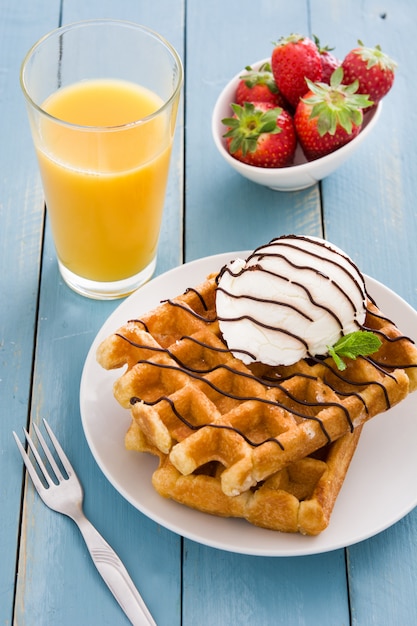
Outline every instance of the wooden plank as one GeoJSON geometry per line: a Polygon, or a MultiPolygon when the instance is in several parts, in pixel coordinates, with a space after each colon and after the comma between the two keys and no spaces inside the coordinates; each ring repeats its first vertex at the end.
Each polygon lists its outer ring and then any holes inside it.
{"type": "MultiPolygon", "coordinates": [[[[38,422],[45,416],[51,424],[76,468],[84,468],[80,475],[86,491],[85,506],[86,513],[120,555],[159,624],[180,624],[181,539],[147,519],[123,499],[105,479],[92,457],[82,431],[78,406],[80,377],[85,357],[96,332],[118,302],[98,302],[85,299],[70,291],[59,278],[51,235],[48,227],[45,240],[32,411],[32,419],[38,422]],[[164,589],[164,602],[160,597],[160,589],[164,589]]],[[[31,484],[26,493],[16,606],[16,621],[19,625],[60,624],[69,626],[77,623],[110,625],[129,623],[97,573],[79,534],[72,522],[48,510],[34,494],[31,484]]],[[[64,4],[63,21],[70,22],[100,15],[146,23],[162,33],[175,44],[182,55],[183,7],[169,16],[168,3],[158,0],[151,5],[141,6],[132,1],[115,8],[115,3],[87,2],[81,1],[64,4]]],[[[182,122],[180,118],[178,138],[173,158],[174,165],[167,200],[167,219],[164,226],[163,245],[158,267],[160,271],[178,263],[181,256],[180,238],[182,215],[180,200],[182,196],[182,122]]]]}
{"type": "MultiPolygon", "coordinates": [[[[417,8],[406,0],[396,3],[387,3],[383,9],[379,3],[370,1],[350,7],[349,11],[343,11],[342,5],[334,1],[333,13],[338,20],[343,19],[344,29],[340,31],[340,49],[342,58],[360,37],[368,45],[380,44],[383,50],[399,62],[394,87],[384,100],[382,113],[373,133],[349,162],[323,183],[324,214],[326,235],[350,253],[364,271],[391,287],[415,306],[417,302],[414,259],[416,255],[415,244],[416,221],[414,208],[416,148],[414,137],[414,130],[416,126],[416,112],[412,103],[416,84],[406,78],[413,72],[412,59],[417,51],[416,39],[411,36],[417,8]],[[393,259],[406,259],[401,265],[401,272],[393,259]]],[[[312,2],[313,28],[320,24],[325,24],[323,4],[312,2]]],[[[331,32],[327,22],[324,41],[330,40],[331,32]]]]}
{"type": "Polygon", "coordinates": [[[349,583],[352,611],[352,626],[361,626],[401,624],[412,626],[417,623],[416,566],[415,550],[417,531],[417,511],[415,510],[400,522],[388,530],[373,538],[350,548],[348,560],[349,572],[349,583]]]}
{"type": "MultiPolygon", "coordinates": [[[[417,254],[415,243],[417,239],[417,227],[415,207],[415,170],[417,161],[416,112],[413,103],[416,97],[416,83],[408,78],[414,74],[413,60],[417,53],[414,26],[417,16],[416,6],[406,0],[382,4],[375,2],[351,3],[347,12],[343,3],[331,2],[330,14],[335,22],[343,23],[343,29],[339,29],[342,56],[346,53],[358,37],[367,45],[380,44],[383,50],[399,62],[394,87],[384,101],[380,120],[372,135],[348,163],[322,184],[325,231],[328,238],[345,249],[365,272],[392,288],[416,308],[417,302],[416,272],[417,254]]],[[[417,624],[417,605],[415,591],[417,587],[417,567],[413,549],[416,545],[417,517],[415,510],[401,522],[377,537],[349,548],[348,566],[352,624],[360,625],[417,624]]],[[[328,15],[329,7],[312,0],[312,19],[313,29],[324,26],[326,41],[335,43],[328,15]]],[[[386,498],[389,507],[389,497],[381,484],[381,497],[386,498]]]]}
{"type": "Polygon", "coordinates": [[[0,624],[11,624],[21,501],[22,464],[12,437],[12,429],[19,430],[26,424],[31,385],[31,376],[37,309],[37,290],[43,219],[43,202],[25,109],[24,99],[19,86],[19,74],[20,64],[29,46],[45,31],[55,25],[59,9],[59,2],[50,2],[47,15],[42,9],[43,3],[37,0],[16,3],[12,0],[2,0],[0,27],[0,107],[1,111],[0,122],[1,147],[0,154],[0,314],[0,411],[2,418],[0,433],[0,504],[2,529],[0,535],[1,566],[0,571],[0,624]]]}
{"type": "MultiPolygon", "coordinates": [[[[252,3],[247,0],[241,0],[237,6],[227,8],[220,2],[188,3],[187,10],[186,165],[186,260],[220,252],[256,247],[283,233],[321,235],[320,196],[318,186],[302,192],[282,193],[263,188],[240,177],[226,165],[214,147],[210,132],[211,113],[218,94],[231,77],[247,65],[270,55],[273,41],[292,32],[309,33],[309,18],[308,3],[297,0],[286,4],[284,12],[273,2],[252,3]]],[[[184,568],[184,614],[188,625],[249,624],[274,625],[278,623],[300,625],[348,623],[349,615],[343,550],[314,557],[277,559],[246,557],[208,548],[186,541],[184,568]]]]}
{"type": "Polygon", "coordinates": [[[184,569],[184,613],[187,617],[184,625],[213,626],[235,624],[242,626],[276,626],[281,623],[290,626],[333,626],[337,624],[349,624],[349,612],[345,577],[345,560],[343,550],[324,555],[292,558],[267,558],[236,555],[203,547],[187,541],[184,569]]]}
{"type": "Polygon", "coordinates": [[[255,5],[245,0],[226,9],[222,2],[200,3],[189,3],[187,10],[187,45],[186,112],[187,120],[186,155],[186,259],[191,260],[205,255],[234,250],[251,249],[285,233],[321,234],[320,200],[317,186],[305,191],[294,193],[277,192],[248,181],[240,176],[226,164],[216,150],[211,134],[211,115],[216,100],[222,89],[233,76],[250,64],[267,57],[272,53],[273,42],[292,32],[309,32],[308,3],[303,0],[287,3],[283,12],[274,2],[262,2],[255,5]]]}

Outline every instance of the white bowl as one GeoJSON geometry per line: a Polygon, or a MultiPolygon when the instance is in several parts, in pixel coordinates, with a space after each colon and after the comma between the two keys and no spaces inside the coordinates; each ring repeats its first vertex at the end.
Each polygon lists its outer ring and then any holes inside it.
{"type": "MultiPolygon", "coordinates": [[[[240,71],[226,86],[220,94],[214,108],[212,118],[212,132],[215,144],[220,153],[227,163],[243,176],[254,182],[278,191],[293,191],[308,188],[332,173],[354,153],[375,126],[381,112],[382,104],[380,103],[373,109],[365,113],[363,126],[357,137],[331,154],[312,161],[307,160],[298,144],[293,165],[281,168],[264,168],[248,165],[239,161],[230,155],[226,147],[226,143],[223,137],[226,129],[221,120],[232,115],[231,103],[234,101],[235,93],[242,71],[240,71]]],[[[271,59],[265,59],[252,65],[256,69],[271,59]]]]}

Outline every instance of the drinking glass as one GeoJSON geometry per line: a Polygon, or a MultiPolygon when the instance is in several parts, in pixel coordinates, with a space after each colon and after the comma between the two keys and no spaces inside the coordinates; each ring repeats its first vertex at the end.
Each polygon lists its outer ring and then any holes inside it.
{"type": "Polygon", "coordinates": [[[154,272],[169,169],[170,157],[183,78],[182,64],[177,52],[161,35],[141,25],[117,20],[90,20],[61,27],[44,36],[29,50],[22,64],[20,79],[25,99],[60,271],[65,282],[78,293],[97,299],[119,298],[130,293],[150,278],[154,272]]]}

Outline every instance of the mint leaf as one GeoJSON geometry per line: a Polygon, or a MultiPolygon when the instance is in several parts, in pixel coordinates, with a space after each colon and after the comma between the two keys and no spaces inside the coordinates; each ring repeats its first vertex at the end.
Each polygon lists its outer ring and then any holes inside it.
{"type": "Polygon", "coordinates": [[[342,371],[346,369],[346,365],[344,361],[340,358],[336,352],[332,347],[328,347],[329,353],[329,354],[333,359],[337,367],[340,371],[342,371]]]}
{"type": "Polygon", "coordinates": [[[333,358],[339,370],[342,371],[346,369],[346,365],[341,357],[346,357],[354,360],[359,356],[367,356],[377,351],[381,347],[382,343],[378,336],[369,331],[355,331],[342,337],[331,347],[328,346],[329,355],[333,358]]]}

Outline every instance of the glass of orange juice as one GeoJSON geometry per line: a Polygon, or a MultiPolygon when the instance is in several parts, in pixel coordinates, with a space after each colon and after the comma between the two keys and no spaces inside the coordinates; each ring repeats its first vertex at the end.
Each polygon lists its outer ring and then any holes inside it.
{"type": "Polygon", "coordinates": [[[154,272],[169,169],[170,156],[183,77],[182,64],[177,52],[163,37],[146,27],[128,22],[111,20],[92,20],[61,27],[44,36],[29,51],[22,64],[20,80],[25,99],[60,271],[65,282],[78,293],[97,299],[119,298],[129,294],[150,278],[154,272]]]}

